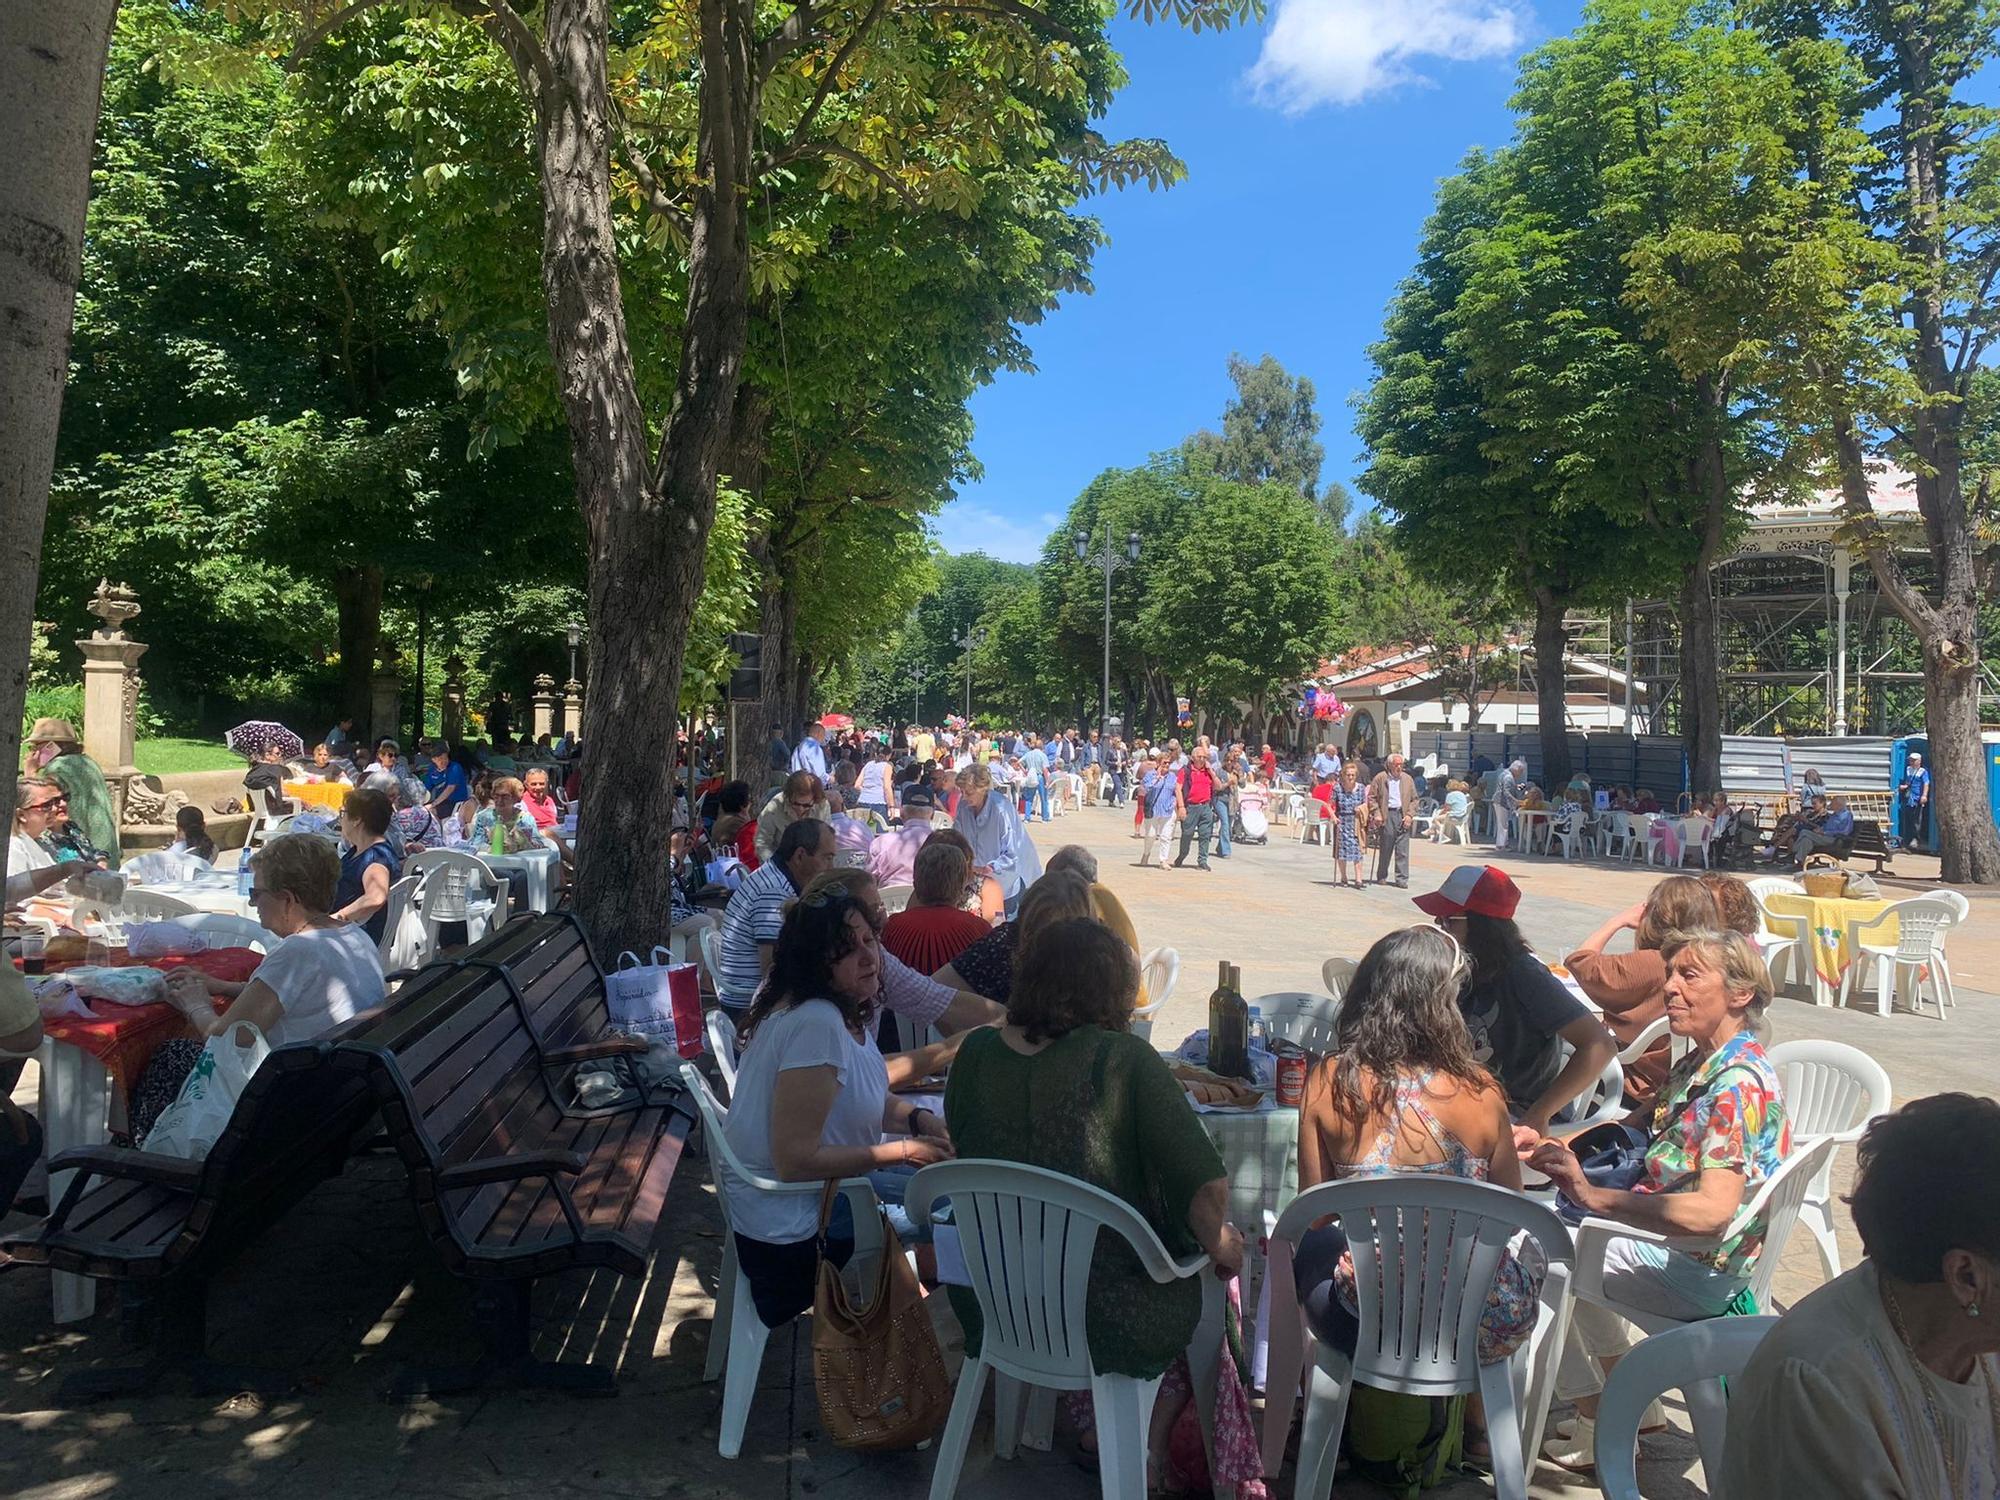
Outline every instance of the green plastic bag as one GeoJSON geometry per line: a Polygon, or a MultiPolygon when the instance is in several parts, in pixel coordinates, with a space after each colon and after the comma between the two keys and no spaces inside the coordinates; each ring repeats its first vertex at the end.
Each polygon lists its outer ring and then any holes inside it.
{"type": "Polygon", "coordinates": [[[1352,1389],[1346,1416],[1344,1445],[1353,1474],[1373,1481],[1401,1500],[1413,1500],[1419,1494],[1459,1476],[1463,1455],[1465,1395],[1442,1398],[1388,1393],[1358,1382],[1352,1389]]]}

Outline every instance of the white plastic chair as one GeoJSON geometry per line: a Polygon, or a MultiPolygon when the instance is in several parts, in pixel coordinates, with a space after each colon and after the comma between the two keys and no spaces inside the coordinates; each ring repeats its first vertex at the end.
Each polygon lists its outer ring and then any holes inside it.
{"type": "Polygon", "coordinates": [[[1135,1010],[1129,1030],[1143,1040],[1150,1040],[1153,1022],[1177,987],[1180,960],[1176,949],[1164,946],[1148,951],[1142,962],[1142,982],[1148,1001],[1142,1009],[1135,1010]]]}
{"type": "Polygon", "coordinates": [[[1967,907],[1963,897],[1951,892],[1953,900],[1934,894],[1898,901],[1869,919],[1849,922],[1848,939],[1855,956],[1847,977],[1848,996],[1861,991],[1872,977],[1879,1015],[1890,1015],[1893,999],[1902,999],[1912,1011],[1921,1012],[1923,985],[1929,982],[1942,1021],[1948,1007],[1955,1006],[1952,979],[1945,952],[1945,934],[1962,920],[1961,909],[1967,907]],[[1894,946],[1867,942],[1867,937],[1893,920],[1898,924],[1898,937],[1894,946]]]}
{"type": "Polygon", "coordinates": [[[119,872],[129,883],[194,879],[211,872],[213,865],[197,856],[186,852],[176,853],[169,850],[156,850],[123,859],[119,872]]]}
{"type": "MultiPolygon", "coordinates": [[[[1596,1079],[1574,1100],[1572,1121],[1562,1127],[1565,1134],[1576,1133],[1616,1120],[1622,1120],[1629,1111],[1624,1092],[1624,1064],[1619,1056],[1614,1055],[1596,1079]]],[[[1573,1050],[1565,1044],[1565,1056],[1573,1050]]]]}
{"type": "Polygon", "coordinates": [[[1662,1016],[1649,1023],[1616,1054],[1617,1060],[1626,1071],[1663,1037],[1669,1038],[1669,1056],[1671,1061],[1678,1062],[1693,1045],[1687,1038],[1671,1036],[1669,1018],[1662,1016]]]}
{"type": "Polygon", "coordinates": [[[1085,1316],[1093,1253],[1100,1234],[1112,1234],[1126,1242],[1149,1275],[1160,1284],[1201,1277],[1204,1313],[1188,1353],[1205,1441],[1211,1435],[1214,1377],[1221,1344],[1223,1290],[1205,1254],[1179,1261],[1170,1257],[1153,1229],[1132,1205],[1094,1186],[1046,1169],[993,1160],[966,1160],[925,1166],[909,1183],[906,1210],[921,1223],[937,1199],[950,1199],[961,1252],[984,1321],[980,1354],[960,1374],[949,1421],[939,1442],[930,1500],[954,1496],[989,1373],[995,1380],[994,1450],[997,1458],[1012,1458],[1020,1438],[1023,1384],[1043,1389],[1092,1391],[1101,1489],[1104,1500],[1144,1500],[1147,1490],[1148,1423],[1161,1379],[1094,1373],[1085,1316]]]}
{"type": "Polygon", "coordinates": [[[433,952],[440,942],[439,928],[450,921],[465,924],[467,944],[479,942],[505,922],[509,882],[472,854],[455,850],[425,850],[408,858],[403,871],[422,877],[413,897],[433,952]]]}
{"type": "Polygon", "coordinates": [[[913,896],[914,888],[912,884],[895,884],[879,887],[879,894],[887,915],[894,915],[905,910],[913,896]]]}
{"type": "MultiPolygon", "coordinates": [[[[759,1193],[818,1196],[824,1189],[824,1181],[785,1182],[749,1173],[726,1139],[727,1113],[697,1067],[684,1061],[679,1072],[700,1113],[714,1183],[726,1226],[716,1302],[703,1378],[710,1383],[721,1376],[724,1385],[718,1451],[725,1459],[738,1457],[770,1331],[756,1311],[748,1280],[736,1260],[727,1171],[759,1193]]],[[[842,1180],[838,1190],[850,1200],[856,1232],[856,1260],[881,1253],[880,1218],[874,1195],[865,1177],[842,1180]]]]}
{"type": "Polygon", "coordinates": [[[253,948],[268,953],[280,940],[252,918],[231,914],[197,912],[172,918],[177,924],[202,936],[210,948],[237,947],[253,948]]]}
{"type": "MultiPolygon", "coordinates": [[[[1838,1143],[1829,1137],[1795,1149],[1737,1212],[1727,1229],[1715,1236],[1669,1236],[1591,1215],[1576,1226],[1575,1297],[1610,1310],[1650,1335],[1680,1326],[1683,1321],[1618,1301],[1603,1286],[1604,1255],[1611,1241],[1622,1238],[1684,1250],[1714,1249],[1760,1218],[1766,1226],[1764,1242],[1749,1284],[1760,1308],[1771,1305],[1771,1287],[1790,1235],[1815,1180],[1832,1157],[1838,1143]]],[[[1708,1473],[1718,1472],[1722,1444],[1711,1415],[1697,1406],[1693,1411],[1696,1435],[1708,1473]]]]}
{"type": "Polygon", "coordinates": [[[391,884],[384,910],[384,928],[378,947],[385,975],[421,968],[436,953],[435,933],[415,910],[416,893],[422,881],[421,874],[402,874],[391,884]]]}
{"type": "Polygon", "coordinates": [[[1714,820],[1710,816],[1697,814],[1680,817],[1677,821],[1680,846],[1680,861],[1684,866],[1691,853],[1698,853],[1703,867],[1709,868],[1709,849],[1714,833],[1714,820]]]}
{"type": "Polygon", "coordinates": [[[1321,973],[1323,985],[1336,1002],[1343,999],[1345,990],[1352,980],[1359,964],[1354,960],[1336,956],[1323,961],[1321,973]]]}
{"type": "Polygon", "coordinates": [[[198,908],[176,897],[129,886],[116,901],[78,900],[73,906],[74,920],[82,929],[95,926],[114,933],[133,923],[170,920],[198,914],[198,908]]]}
{"type": "Polygon", "coordinates": [[[1296,840],[1301,845],[1310,840],[1319,844],[1331,845],[1337,834],[1337,821],[1328,805],[1315,798],[1294,796],[1292,802],[1299,805],[1296,823],[1296,840]]]}
{"type": "Polygon", "coordinates": [[[257,848],[280,832],[289,819],[303,810],[304,804],[296,799],[277,793],[266,792],[260,797],[256,794],[246,792],[245,801],[250,809],[250,821],[243,848],[246,853],[257,848]]]}
{"type": "Polygon", "coordinates": [[[1275,1473],[1290,1423],[1293,1391],[1307,1335],[1291,1271],[1292,1256],[1304,1231],[1321,1218],[1336,1216],[1348,1239],[1356,1271],[1360,1327],[1355,1355],[1350,1358],[1314,1340],[1314,1360],[1298,1452],[1296,1497],[1318,1500],[1330,1491],[1351,1385],[1357,1381],[1388,1392],[1434,1396],[1481,1391],[1485,1404],[1496,1494],[1504,1500],[1525,1500],[1527,1453],[1535,1452],[1553,1388],[1553,1361],[1567,1331],[1568,1303],[1565,1292],[1575,1259],[1567,1231],[1551,1208],[1491,1183],[1431,1176],[1394,1175],[1326,1182],[1298,1195],[1277,1220],[1269,1253],[1272,1316],[1264,1448],[1267,1471],[1275,1473]],[[1548,1271],[1535,1335],[1506,1361],[1481,1366],[1476,1356],[1480,1321],[1503,1252],[1517,1231],[1526,1231],[1547,1257],[1548,1271]]]}
{"type": "Polygon", "coordinates": [[[697,941],[702,967],[707,973],[720,996],[722,951],[722,937],[720,927],[713,925],[697,930],[697,941]]]}
{"type": "Polygon", "coordinates": [[[1337,1023],[1340,1001],[1337,997],[1307,998],[1302,996],[1277,1003],[1266,1020],[1272,1040],[1291,1042],[1313,1055],[1325,1056],[1337,1051],[1337,1023]]]}
{"type": "Polygon", "coordinates": [[[1747,884],[1761,914],[1761,927],[1754,939],[1772,974],[1774,984],[1804,984],[1810,979],[1805,967],[1810,961],[1808,919],[1802,915],[1773,913],[1767,906],[1767,898],[1773,895],[1803,895],[1803,887],[1794,880],[1783,877],[1767,876],[1751,880],[1747,884]],[[1789,968],[1789,981],[1779,980],[1780,962],[1789,968]]]}
{"type": "Polygon", "coordinates": [[[1835,1145],[1800,1206],[1800,1223],[1815,1239],[1827,1280],[1839,1276],[1842,1270],[1832,1214],[1831,1168],[1839,1146],[1858,1141],[1868,1124],[1893,1107],[1890,1076],[1877,1061],[1857,1048],[1834,1041],[1801,1040],[1772,1046],[1767,1054],[1778,1074],[1793,1133],[1794,1148],[1824,1139],[1835,1145]]]}
{"type": "Polygon", "coordinates": [[[1715,1318],[1658,1333],[1640,1342],[1624,1356],[1605,1382],[1596,1419],[1594,1456],[1597,1482],[1607,1500],[1642,1500],[1637,1480],[1635,1456],[1639,1428],[1647,1406],[1668,1390],[1681,1389],[1690,1411],[1704,1414],[1713,1452],[1704,1446],[1703,1465],[1710,1500],[1725,1500],[1717,1484],[1728,1411],[1722,1382],[1739,1378],[1759,1344],[1780,1321],[1774,1316],[1715,1318]]]}
{"type": "Polygon", "coordinates": [[[724,1009],[718,1006],[708,1012],[704,1023],[710,1051],[716,1062],[728,1097],[733,1098],[736,1088],[738,1069],[738,1034],[734,1021],[724,1009]]]}

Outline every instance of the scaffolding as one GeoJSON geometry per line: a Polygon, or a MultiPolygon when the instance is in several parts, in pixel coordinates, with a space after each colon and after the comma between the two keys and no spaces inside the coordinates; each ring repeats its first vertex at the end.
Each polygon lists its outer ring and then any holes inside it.
{"type": "MultiPolygon", "coordinates": [[[[1920,642],[1881,591],[1865,559],[1843,545],[1838,497],[1827,495],[1804,507],[1758,506],[1739,549],[1710,573],[1717,613],[1719,693],[1725,733],[1743,735],[1897,735],[1921,729],[1924,717],[1920,642]]],[[[1579,619],[1578,649],[1598,649],[1642,686],[1632,732],[1674,735],[1680,731],[1683,673],[1696,667],[1682,662],[1678,599],[1632,599],[1625,604],[1622,637],[1606,643],[1594,619],[1579,619]]],[[[1930,560],[1908,477],[1890,469],[1877,478],[1873,500],[1914,583],[1929,586],[1930,560]]],[[[2000,639],[1983,649],[1982,718],[2000,718],[2000,682],[1992,668],[2000,639]]],[[[1986,633],[2000,636],[2000,621],[1986,633]]]]}

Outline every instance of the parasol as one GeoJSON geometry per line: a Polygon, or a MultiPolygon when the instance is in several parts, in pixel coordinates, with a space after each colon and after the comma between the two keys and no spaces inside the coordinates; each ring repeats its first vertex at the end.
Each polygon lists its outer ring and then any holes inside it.
{"type": "Polygon", "coordinates": [[[296,760],[304,758],[304,748],[300,737],[281,724],[267,721],[248,721],[225,732],[224,742],[234,753],[253,760],[267,747],[275,748],[281,760],[296,760]]]}
{"type": "Polygon", "coordinates": [[[838,713],[826,713],[819,721],[822,727],[831,730],[843,730],[852,728],[854,722],[851,716],[838,713]]]}

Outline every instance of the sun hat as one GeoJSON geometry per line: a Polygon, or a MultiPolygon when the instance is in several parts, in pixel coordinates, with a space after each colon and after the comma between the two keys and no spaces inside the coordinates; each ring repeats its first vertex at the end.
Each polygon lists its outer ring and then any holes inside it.
{"type": "Polygon", "coordinates": [[[1498,919],[1511,919],[1518,907],[1521,893],[1515,882],[1501,869],[1488,865],[1462,865],[1454,868],[1438,891],[1412,898],[1419,909],[1434,917],[1448,917],[1470,912],[1498,919]]]}
{"type": "Polygon", "coordinates": [[[81,735],[70,721],[54,718],[41,718],[36,721],[25,741],[29,747],[45,743],[81,743],[81,735]]]}

